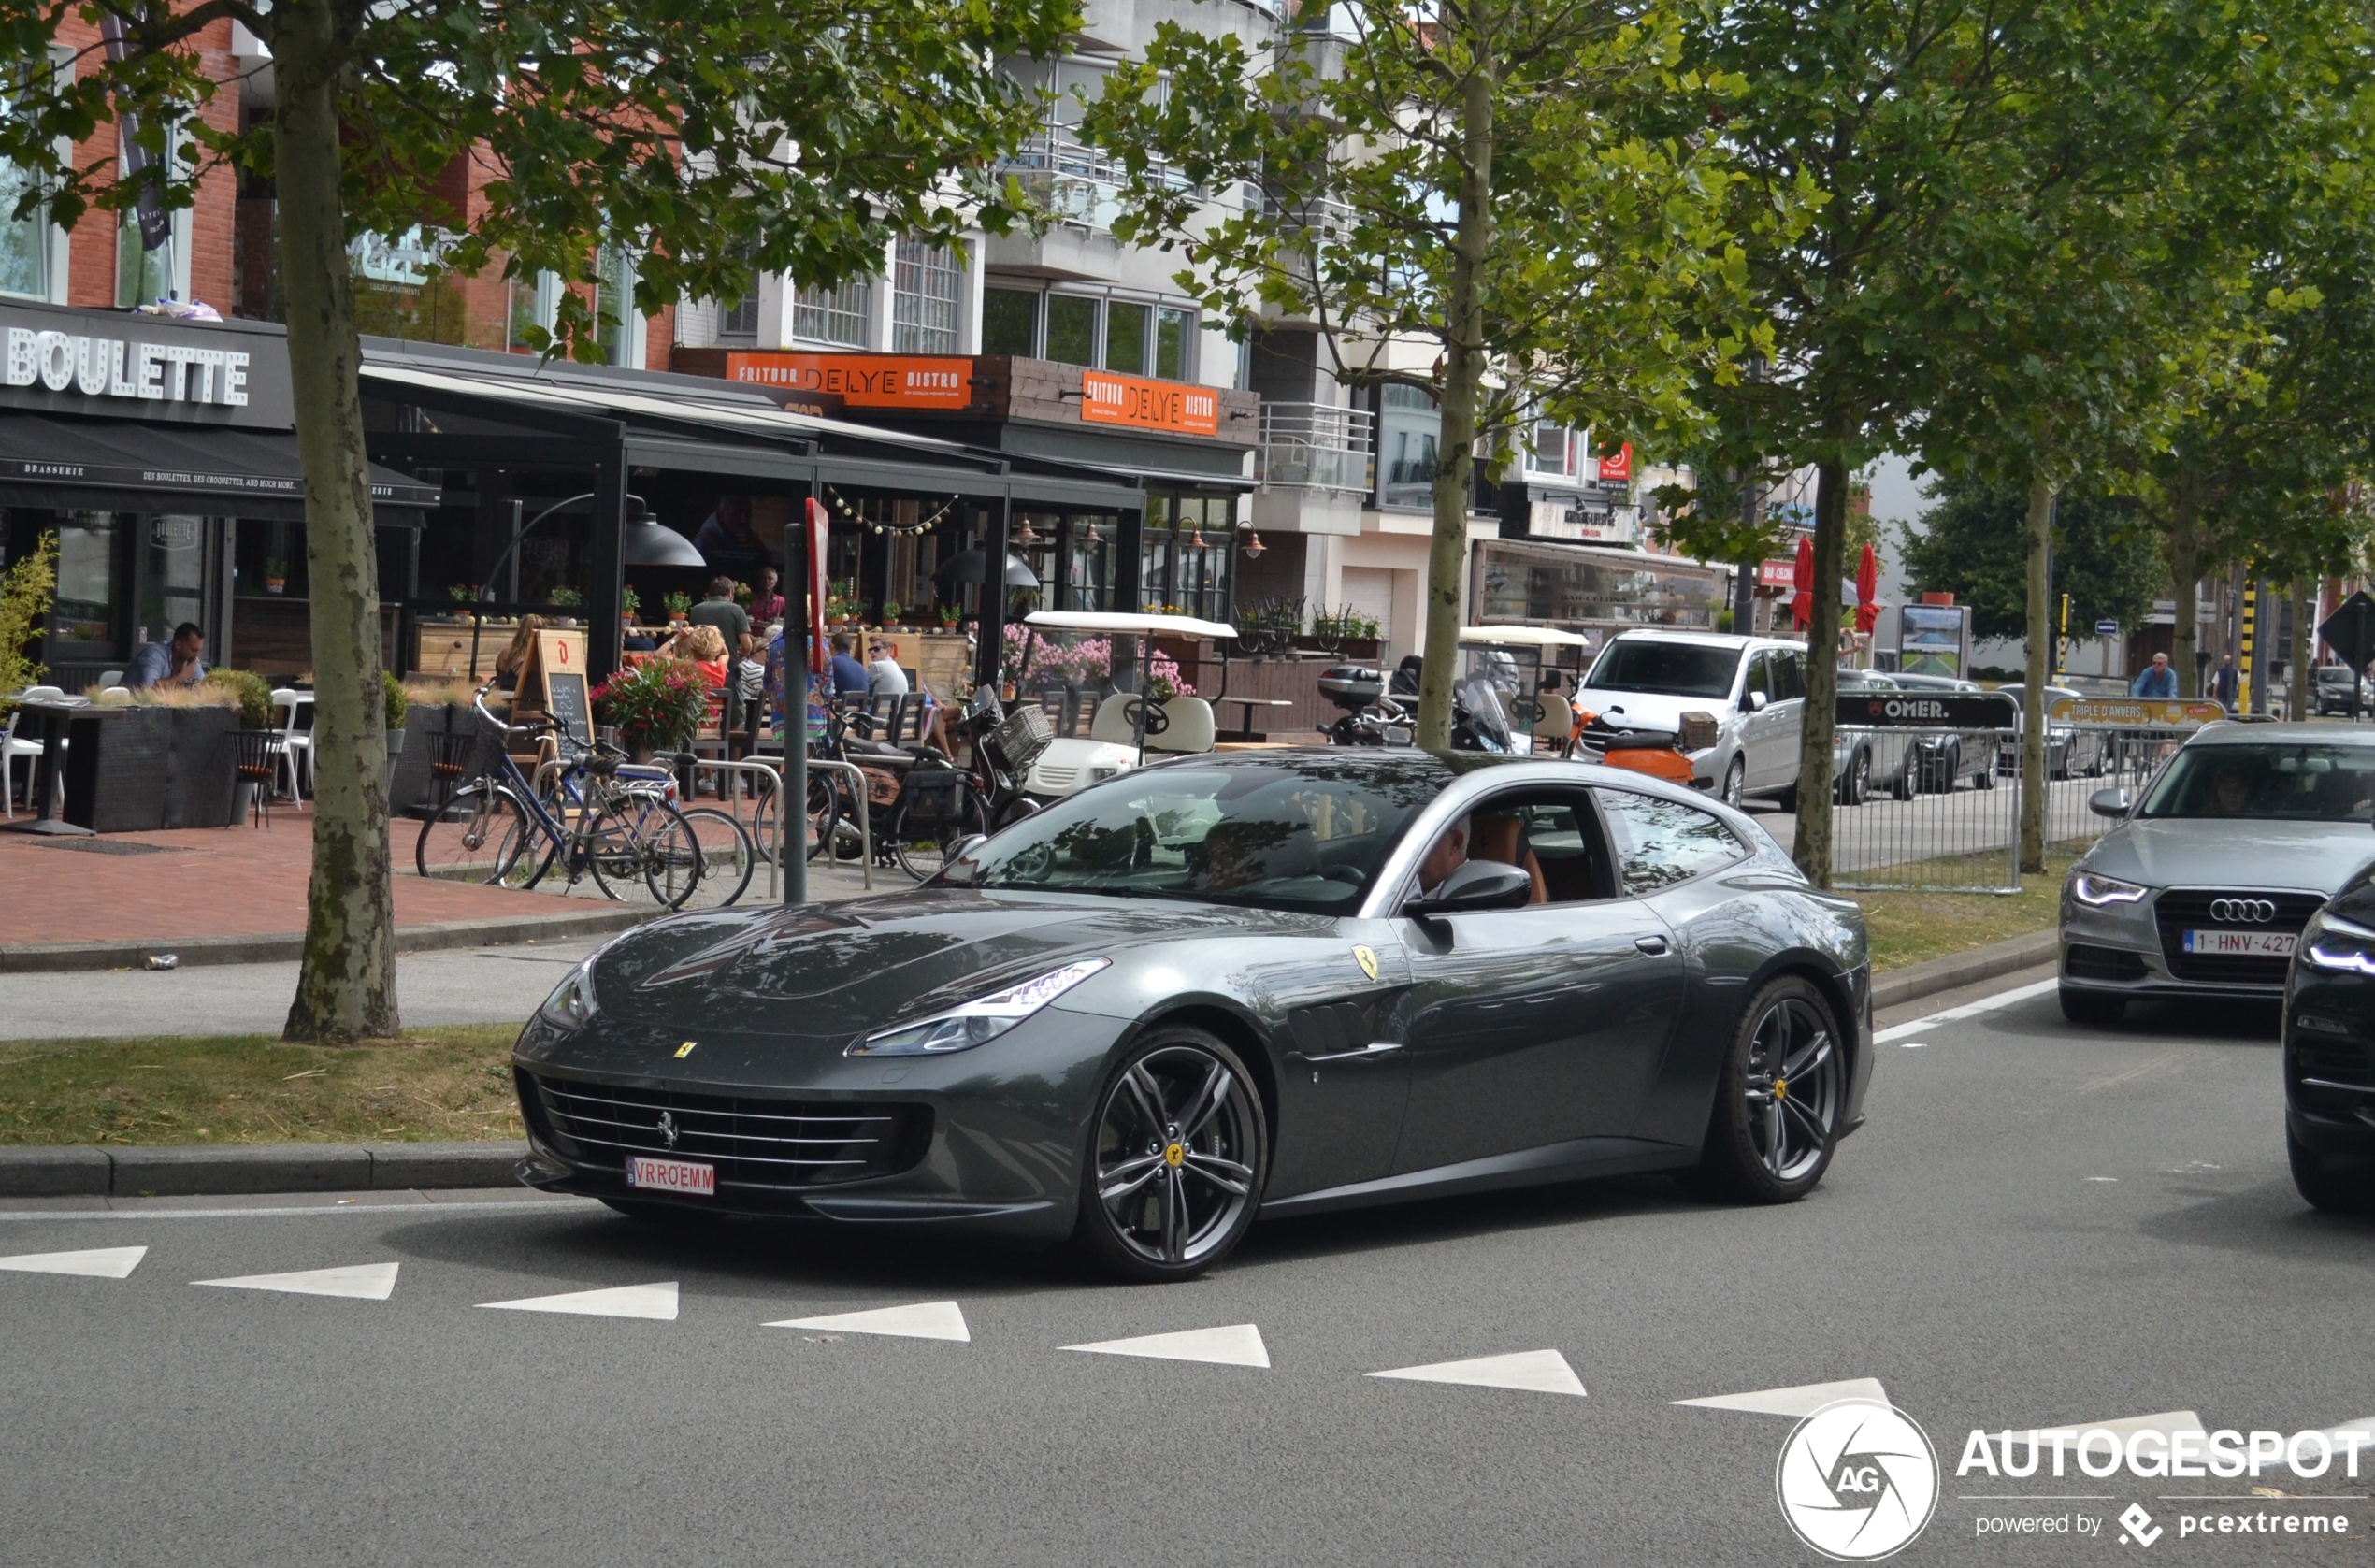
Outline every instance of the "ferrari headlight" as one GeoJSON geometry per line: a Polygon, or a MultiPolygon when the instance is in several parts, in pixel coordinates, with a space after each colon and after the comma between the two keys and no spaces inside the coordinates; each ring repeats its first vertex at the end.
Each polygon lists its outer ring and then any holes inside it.
{"type": "Polygon", "coordinates": [[[2148,887],[2090,871],[2080,871],[2072,877],[2070,885],[2073,896],[2082,904],[2094,907],[2138,902],[2150,893],[2148,887]]]}
{"type": "Polygon", "coordinates": [[[2305,963],[2322,970],[2375,975],[2375,930],[2320,912],[2306,926],[2299,940],[2305,963]]]}
{"type": "Polygon", "coordinates": [[[1084,981],[1111,965],[1108,958],[1099,957],[1072,963],[1033,979],[918,1021],[869,1035],[847,1048],[847,1056],[914,1056],[946,1054],[977,1046],[1007,1031],[1084,981]]]}
{"type": "Polygon", "coordinates": [[[576,1030],[588,1023],[598,1009],[591,974],[594,959],[589,957],[572,970],[539,1009],[538,1016],[543,1021],[562,1030],[576,1030]]]}

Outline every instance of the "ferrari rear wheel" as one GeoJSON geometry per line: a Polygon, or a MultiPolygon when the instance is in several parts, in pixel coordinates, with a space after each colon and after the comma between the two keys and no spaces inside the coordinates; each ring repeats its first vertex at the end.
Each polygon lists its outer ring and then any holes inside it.
{"type": "Polygon", "coordinates": [[[1267,1175],[1267,1128],[1253,1077],[1234,1052],[1214,1035],[1190,1026],[1159,1028],[1122,1057],[1100,1096],[1088,1158],[1083,1170],[1078,1241],[1104,1266],[1130,1279],[1168,1283],[1195,1277],[1229,1255],[1251,1225],[1267,1175]]]}
{"type": "Polygon", "coordinates": [[[1735,1201],[1762,1203],[1793,1202],[1813,1189],[1828,1168],[1846,1110],[1850,1065],[1828,1001],[1810,982],[1785,975],[1761,989],[1743,1011],[1737,1035],[1725,1058],[1698,1173],[1703,1185],[1735,1201]]]}

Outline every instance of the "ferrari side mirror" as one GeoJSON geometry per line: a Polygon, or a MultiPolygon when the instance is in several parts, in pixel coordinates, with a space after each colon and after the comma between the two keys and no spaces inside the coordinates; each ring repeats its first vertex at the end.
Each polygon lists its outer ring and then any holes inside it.
{"type": "Polygon", "coordinates": [[[1433,916],[1467,912],[1519,908],[1529,903],[1533,889],[1532,878],[1523,869],[1494,861],[1471,861],[1454,870],[1436,888],[1407,902],[1402,912],[1409,916],[1433,916]]]}

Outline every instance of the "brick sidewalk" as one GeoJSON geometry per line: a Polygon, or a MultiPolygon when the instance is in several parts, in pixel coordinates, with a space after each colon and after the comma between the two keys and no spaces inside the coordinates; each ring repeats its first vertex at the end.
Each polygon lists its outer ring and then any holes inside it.
{"type": "MultiPolygon", "coordinates": [[[[310,809],[277,806],[269,831],[246,827],[111,834],[72,839],[0,832],[0,946],[301,934],[313,828],[310,809]]],[[[401,823],[392,888],[398,928],[472,921],[572,917],[604,906],[588,878],[573,897],[561,896],[561,879],[533,892],[416,876],[412,865],[414,824],[401,823]]],[[[860,894],[855,870],[813,866],[811,898],[827,901],[860,894]]],[[[768,903],[766,868],[760,866],[743,902],[768,903]]],[[[897,871],[876,872],[877,892],[909,885],[897,871]]]]}

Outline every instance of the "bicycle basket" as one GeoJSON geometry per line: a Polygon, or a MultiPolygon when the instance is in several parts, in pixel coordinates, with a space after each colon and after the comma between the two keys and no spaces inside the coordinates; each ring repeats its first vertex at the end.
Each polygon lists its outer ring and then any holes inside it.
{"type": "Polygon", "coordinates": [[[1018,775],[1029,768],[1033,760],[1051,744],[1054,738],[1053,729],[1044,709],[1034,701],[1020,701],[993,729],[993,739],[1009,770],[1018,775]]]}

